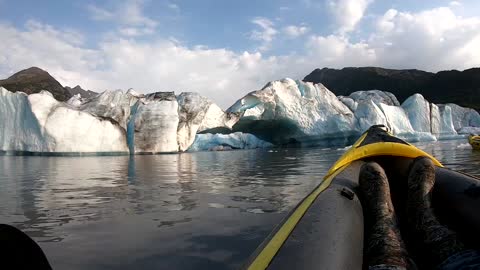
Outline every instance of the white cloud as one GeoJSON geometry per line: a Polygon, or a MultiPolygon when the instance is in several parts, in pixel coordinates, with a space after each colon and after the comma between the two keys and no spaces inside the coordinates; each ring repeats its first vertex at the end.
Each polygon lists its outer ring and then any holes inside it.
{"type": "Polygon", "coordinates": [[[310,30],[309,27],[308,27],[304,25],[297,26],[293,25],[289,25],[289,26],[283,28],[283,31],[285,35],[289,38],[296,38],[301,36],[305,34],[310,30]]]}
{"type": "Polygon", "coordinates": [[[169,3],[168,2],[167,7],[173,10],[179,11],[180,9],[180,8],[177,4],[173,3],[169,3]]]}
{"type": "Polygon", "coordinates": [[[452,7],[455,7],[462,6],[461,2],[457,1],[452,1],[448,4],[452,7]]]}
{"type": "Polygon", "coordinates": [[[480,51],[474,48],[480,48],[480,18],[463,18],[455,15],[449,7],[442,7],[416,13],[402,12],[390,10],[382,17],[379,30],[370,36],[368,43],[376,52],[378,59],[377,64],[393,67],[412,67],[433,70],[457,68],[462,69],[480,64],[480,51]]]}
{"type": "Polygon", "coordinates": [[[155,29],[158,24],[156,21],[143,14],[144,4],[144,0],[126,0],[111,10],[106,9],[93,5],[89,5],[87,9],[91,12],[92,19],[100,21],[108,21],[120,25],[119,29],[119,33],[128,36],[134,36],[150,34],[154,33],[155,29]]]}
{"type": "Polygon", "coordinates": [[[346,66],[361,66],[376,62],[376,52],[365,42],[352,43],[346,38],[342,36],[332,35],[328,36],[311,36],[307,46],[309,54],[308,58],[316,62],[319,67],[323,67],[325,66],[339,68],[346,66]]]}
{"type": "Polygon", "coordinates": [[[286,76],[285,65],[279,65],[280,57],[264,58],[260,52],[252,53],[248,52],[238,53],[224,49],[211,49],[204,46],[186,47],[174,41],[166,40],[147,41],[138,42],[132,39],[114,38],[101,42],[96,50],[87,49],[83,44],[75,43],[69,40],[69,33],[37,22],[33,28],[30,22],[27,28],[21,30],[11,26],[0,24],[0,35],[4,41],[0,43],[0,51],[9,51],[0,57],[0,78],[5,78],[22,69],[32,66],[37,66],[48,71],[64,85],[80,85],[85,88],[100,91],[107,89],[127,89],[131,87],[143,92],[164,91],[196,91],[210,98],[226,108],[236,100],[250,91],[258,89],[268,81],[286,76]]]}
{"type": "MultiPolygon", "coordinates": [[[[0,51],[9,53],[0,54],[0,78],[4,78],[21,69],[36,66],[46,69],[64,85],[77,85],[99,91],[118,88],[127,89],[131,87],[143,92],[162,91],[197,91],[226,107],[248,92],[259,89],[268,81],[285,77],[300,79],[317,67],[376,66],[395,68],[417,68],[432,71],[447,69],[464,69],[480,65],[480,17],[466,18],[457,16],[448,6],[414,13],[389,10],[379,17],[375,29],[363,39],[355,39],[344,33],[336,33],[329,35],[311,35],[306,38],[304,51],[291,55],[266,57],[259,52],[237,52],[220,48],[213,49],[205,46],[185,46],[175,39],[164,39],[137,41],[133,38],[114,37],[101,41],[95,49],[88,49],[81,34],[68,29],[59,29],[31,20],[22,29],[0,23],[0,51]]],[[[257,40],[263,42],[273,42],[277,33],[270,21],[259,18],[255,23],[263,30],[271,28],[275,31],[259,31],[257,40]]]]}
{"type": "Polygon", "coordinates": [[[354,30],[356,26],[360,21],[362,19],[367,8],[374,0],[327,0],[327,6],[329,10],[333,16],[338,26],[340,33],[346,33],[354,30]]]}
{"type": "Polygon", "coordinates": [[[253,30],[250,34],[250,38],[253,40],[260,41],[262,42],[259,48],[260,51],[265,51],[269,49],[274,38],[277,34],[278,32],[274,27],[274,23],[268,19],[262,17],[258,17],[254,19],[251,22],[256,25],[261,29],[259,30],[253,30]]]}

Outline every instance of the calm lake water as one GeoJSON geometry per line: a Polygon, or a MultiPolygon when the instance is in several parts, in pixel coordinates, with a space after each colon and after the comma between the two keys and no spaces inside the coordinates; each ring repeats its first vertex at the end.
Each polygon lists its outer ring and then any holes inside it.
{"type": "MultiPolygon", "coordinates": [[[[237,269],[288,212],[321,181],[323,175],[345,149],[310,149],[251,150],[220,152],[207,152],[145,156],[46,157],[24,156],[0,156],[0,222],[12,224],[26,232],[37,241],[45,252],[54,269],[188,269],[197,268],[220,269],[237,269]]],[[[416,144],[422,149],[432,154],[449,167],[480,176],[480,151],[473,151],[465,140],[456,140],[416,144]]]]}

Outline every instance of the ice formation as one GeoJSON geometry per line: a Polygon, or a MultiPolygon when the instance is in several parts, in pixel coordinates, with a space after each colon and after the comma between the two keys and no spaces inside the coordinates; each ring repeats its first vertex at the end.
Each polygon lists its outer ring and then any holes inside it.
{"type": "Polygon", "coordinates": [[[51,152],[127,152],[125,132],[117,125],[105,119],[75,109],[64,103],[57,101],[50,92],[44,91],[28,96],[22,93],[12,93],[0,87],[0,109],[2,118],[0,122],[1,134],[0,132],[1,150],[6,151],[51,152]]]}
{"type": "Polygon", "coordinates": [[[455,130],[459,130],[464,127],[479,127],[480,125],[480,116],[478,112],[470,108],[465,108],[455,104],[449,103],[445,105],[451,108],[453,126],[454,126],[455,130]]]}
{"type": "Polygon", "coordinates": [[[333,145],[350,142],[372,125],[382,124],[388,127],[395,135],[411,141],[454,138],[471,133],[480,133],[480,115],[477,111],[454,104],[432,104],[418,94],[413,95],[400,104],[393,94],[376,90],[354,92],[350,95],[337,97],[323,85],[287,79],[272,81],[260,90],[249,93],[225,111],[210,100],[196,93],[185,92],[178,95],[172,92],[158,92],[150,94],[141,94],[134,91],[107,91],[87,99],[76,96],[64,103],[56,100],[46,91],[28,96],[22,92],[12,93],[0,87],[0,151],[59,152],[101,152],[148,153],[268,147],[275,145],[293,144],[310,145],[327,143],[333,145]]]}
{"type": "Polygon", "coordinates": [[[43,152],[48,151],[44,138],[41,133],[41,128],[31,109],[27,95],[21,92],[14,93],[10,92],[1,86],[0,89],[0,151],[20,151],[43,152]]]}
{"type": "Polygon", "coordinates": [[[177,129],[179,121],[178,110],[178,104],[174,92],[159,92],[148,95],[144,100],[137,100],[136,111],[129,120],[134,122],[133,130],[128,130],[129,135],[133,133],[133,136],[129,136],[129,149],[134,149],[134,153],[155,153],[178,152],[177,129]]]}
{"type": "Polygon", "coordinates": [[[196,135],[194,143],[190,146],[189,151],[217,151],[222,150],[241,149],[245,149],[266,148],[273,147],[273,144],[259,139],[254,135],[238,132],[227,134],[198,134],[196,135]]]}
{"type": "Polygon", "coordinates": [[[179,106],[179,120],[177,138],[180,152],[188,149],[195,139],[195,135],[200,132],[220,127],[231,129],[238,120],[239,119],[238,115],[231,113],[226,113],[217,105],[207,98],[202,96],[197,93],[187,92],[183,92],[177,98],[179,106]]]}
{"type": "Polygon", "coordinates": [[[351,99],[358,103],[367,101],[371,100],[375,103],[382,103],[387,105],[396,106],[400,106],[400,104],[397,99],[392,93],[384,91],[376,90],[370,90],[366,91],[357,91],[350,94],[349,97],[351,99]]]}
{"type": "Polygon", "coordinates": [[[23,93],[12,93],[1,87],[0,92],[0,111],[2,118],[0,122],[0,151],[57,152],[108,152],[157,153],[186,151],[194,141],[197,132],[221,129],[228,132],[238,120],[238,115],[233,113],[226,113],[210,100],[195,93],[183,93],[177,96],[172,92],[159,92],[146,95],[130,90],[125,93],[121,90],[107,91],[88,99],[83,99],[79,96],[74,96],[65,103],[55,100],[51,94],[46,91],[28,96],[23,93]]]}
{"type": "MultiPolygon", "coordinates": [[[[302,142],[306,142],[336,136],[342,136],[350,133],[355,130],[355,119],[351,110],[344,104],[331,92],[321,84],[314,85],[311,83],[307,83],[290,79],[286,79],[279,81],[274,81],[266,85],[263,89],[256,91],[250,93],[238,101],[226,111],[234,113],[243,113],[242,121],[264,121],[266,129],[273,126],[280,130],[262,130],[257,133],[261,138],[267,138],[271,135],[263,134],[266,132],[276,133],[276,137],[273,140],[277,143],[283,143],[291,139],[302,142]]],[[[249,132],[247,123],[247,129],[243,130],[249,132]]]]}
{"type": "Polygon", "coordinates": [[[138,97],[128,92],[125,94],[120,90],[116,90],[114,91],[106,91],[81,103],[81,104],[76,106],[82,111],[88,112],[94,115],[102,117],[111,119],[117,122],[120,126],[126,130],[126,126],[130,115],[130,108],[138,101],[138,97]]]}

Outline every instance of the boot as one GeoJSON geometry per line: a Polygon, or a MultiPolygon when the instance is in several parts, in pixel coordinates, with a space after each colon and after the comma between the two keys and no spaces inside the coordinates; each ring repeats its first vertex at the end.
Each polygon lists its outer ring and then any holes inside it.
{"type": "Polygon", "coordinates": [[[359,180],[359,187],[364,199],[364,212],[367,220],[367,224],[370,224],[366,245],[366,258],[369,266],[382,265],[387,265],[407,268],[412,268],[409,258],[400,234],[391,198],[388,180],[382,167],[378,164],[374,162],[368,162],[363,165],[360,171],[359,180]]]}
{"type": "Polygon", "coordinates": [[[426,258],[426,263],[431,267],[435,267],[452,255],[466,249],[458,239],[455,233],[439,223],[433,211],[431,204],[431,194],[435,181],[435,167],[432,161],[426,157],[420,157],[415,159],[411,167],[408,178],[407,212],[408,220],[408,228],[413,233],[414,239],[418,239],[421,250],[425,252],[422,257],[426,258]]]}

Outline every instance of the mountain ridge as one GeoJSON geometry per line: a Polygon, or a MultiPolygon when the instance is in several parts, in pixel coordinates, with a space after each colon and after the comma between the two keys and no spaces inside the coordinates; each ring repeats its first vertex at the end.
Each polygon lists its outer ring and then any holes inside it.
{"type": "Polygon", "coordinates": [[[307,82],[321,83],[337,95],[342,95],[346,96],[356,91],[376,89],[393,93],[401,102],[413,94],[419,93],[432,102],[439,103],[454,103],[466,107],[470,107],[480,111],[480,68],[472,68],[461,71],[455,70],[450,70],[440,71],[436,73],[415,69],[389,69],[377,67],[347,67],[340,69],[324,68],[320,69],[316,69],[302,79],[307,82]]]}
{"type": "Polygon", "coordinates": [[[46,71],[37,67],[31,67],[17,72],[6,79],[0,81],[0,86],[5,88],[12,92],[20,91],[29,94],[37,93],[43,90],[46,90],[52,93],[55,98],[60,101],[65,101],[69,99],[71,95],[57,80],[46,71]]]}
{"type": "Polygon", "coordinates": [[[58,101],[66,101],[74,95],[79,94],[84,98],[88,98],[97,94],[96,92],[89,90],[84,90],[78,85],[73,88],[66,86],[62,86],[53,76],[43,69],[34,66],[29,68],[18,71],[6,79],[0,80],[0,86],[3,87],[12,92],[23,92],[27,94],[39,93],[40,91],[45,90],[51,93],[58,101]]]}

